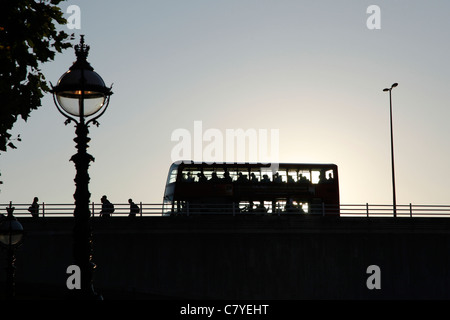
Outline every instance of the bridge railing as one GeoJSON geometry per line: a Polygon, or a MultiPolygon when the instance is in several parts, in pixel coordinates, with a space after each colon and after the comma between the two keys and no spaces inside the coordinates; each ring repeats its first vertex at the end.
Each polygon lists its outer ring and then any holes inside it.
{"type": "MultiPolygon", "coordinates": [[[[187,202],[182,208],[160,203],[137,203],[140,211],[134,215],[138,217],[162,216],[171,215],[223,214],[228,215],[251,214],[286,215],[296,215],[300,214],[321,215],[325,216],[332,215],[339,215],[342,217],[394,217],[393,205],[371,204],[342,204],[338,206],[334,205],[316,204],[301,208],[295,207],[277,206],[272,209],[270,204],[266,204],[264,208],[259,208],[256,206],[251,207],[240,204],[219,204],[189,205],[187,202]]],[[[450,205],[425,205],[407,204],[407,205],[396,205],[396,217],[450,217],[450,205]]],[[[69,204],[47,203],[43,202],[39,204],[39,217],[72,217],[75,206],[74,204],[69,204]]],[[[10,206],[14,207],[14,216],[19,217],[31,217],[29,210],[30,204],[18,203],[0,203],[0,214],[7,215],[6,207],[10,206]]],[[[114,203],[115,211],[110,215],[113,217],[126,217],[130,215],[130,205],[127,203],[114,203]]],[[[89,207],[92,217],[99,217],[102,209],[102,203],[91,203],[89,207]]]]}
{"type": "MultiPolygon", "coordinates": [[[[39,202],[38,217],[73,217],[75,206],[75,204],[67,204],[49,203],[39,202]]],[[[163,206],[162,204],[144,203],[136,203],[139,208],[139,212],[135,214],[136,217],[149,216],[161,216],[163,206]]],[[[7,213],[6,207],[10,206],[14,207],[14,216],[19,217],[31,217],[31,213],[29,210],[30,204],[18,203],[11,203],[5,204],[0,204],[0,214],[6,215],[7,213]]],[[[118,203],[114,205],[114,212],[110,216],[129,216],[130,212],[130,205],[127,203],[118,203]]],[[[90,203],[89,208],[90,212],[93,217],[99,217],[102,209],[102,203],[90,203]]]]}
{"type": "MultiPolygon", "coordinates": [[[[405,205],[396,205],[396,217],[450,217],[450,205],[427,205],[407,204],[405,205]]],[[[367,204],[346,204],[340,205],[340,214],[341,216],[378,217],[383,217],[394,216],[394,210],[393,205],[367,204]]]]}

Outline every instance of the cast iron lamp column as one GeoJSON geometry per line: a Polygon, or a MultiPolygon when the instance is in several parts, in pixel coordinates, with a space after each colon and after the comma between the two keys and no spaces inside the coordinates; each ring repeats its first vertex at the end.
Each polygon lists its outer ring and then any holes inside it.
{"type": "Polygon", "coordinates": [[[390,105],[390,125],[391,145],[391,155],[392,175],[393,195],[393,216],[396,217],[396,196],[395,181],[394,160],[394,156],[393,135],[393,130],[392,109],[392,89],[398,86],[398,83],[394,83],[390,88],[386,88],[382,90],[385,92],[389,91],[390,105]]]}
{"type": "Polygon", "coordinates": [[[77,152],[70,160],[74,162],[76,170],[75,182],[76,188],[74,195],[75,205],[74,216],[75,220],[73,246],[74,261],[81,271],[81,297],[88,299],[102,298],[94,291],[93,282],[93,274],[96,267],[92,260],[92,233],[90,220],[91,214],[89,207],[90,197],[88,186],[90,178],[88,172],[89,164],[95,159],[87,151],[89,141],[88,134],[89,123],[99,125],[96,120],[105,112],[108,106],[111,93],[111,88],[106,87],[102,79],[88,63],[87,58],[90,47],[84,44],[84,36],[81,35],[80,44],[75,46],[75,52],[77,59],[72,66],[58,81],[58,85],[52,88],[53,98],[59,112],[63,114],[67,119],[64,123],[76,122],[76,136],[75,140],[77,152]],[[77,121],[74,116],[80,118],[77,121]]]}
{"type": "Polygon", "coordinates": [[[22,244],[23,235],[24,233],[23,228],[20,222],[13,216],[13,212],[15,208],[13,208],[10,202],[10,206],[6,208],[8,215],[0,220],[0,244],[6,248],[7,254],[7,264],[6,271],[7,275],[6,290],[6,299],[14,299],[15,295],[15,249],[22,244]]]}

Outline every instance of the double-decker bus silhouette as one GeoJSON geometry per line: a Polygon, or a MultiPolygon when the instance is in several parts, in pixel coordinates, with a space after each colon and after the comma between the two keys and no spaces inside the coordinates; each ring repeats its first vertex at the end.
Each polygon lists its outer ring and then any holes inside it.
{"type": "Polygon", "coordinates": [[[164,213],[171,214],[220,213],[233,212],[233,214],[246,213],[282,214],[286,213],[339,215],[339,192],[338,167],[334,164],[323,164],[281,163],[276,165],[257,163],[201,163],[190,161],[179,161],[172,164],[169,170],[164,196],[164,213]]]}

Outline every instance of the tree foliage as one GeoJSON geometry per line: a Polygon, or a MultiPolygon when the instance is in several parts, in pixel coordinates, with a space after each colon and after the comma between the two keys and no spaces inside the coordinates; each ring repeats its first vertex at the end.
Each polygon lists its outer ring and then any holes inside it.
{"type": "Polygon", "coordinates": [[[58,25],[65,25],[66,21],[61,10],[58,6],[63,0],[0,0],[0,151],[6,152],[8,147],[15,149],[14,140],[20,141],[20,135],[13,140],[9,132],[19,116],[26,121],[33,110],[41,106],[41,97],[50,90],[44,76],[39,68],[40,64],[54,59],[56,53],[71,46],[68,41],[73,40],[73,35],[69,35],[63,31],[57,31],[58,25]]]}
{"type": "Polygon", "coordinates": [[[9,133],[19,116],[26,121],[30,115],[31,111],[41,106],[41,99],[50,89],[40,69],[40,64],[53,60],[56,53],[71,46],[69,41],[73,39],[73,35],[68,34],[61,30],[57,30],[57,26],[67,24],[61,10],[58,6],[63,0],[0,0],[0,129],[0,151],[6,151],[8,147],[15,148],[11,134],[9,133]]]}

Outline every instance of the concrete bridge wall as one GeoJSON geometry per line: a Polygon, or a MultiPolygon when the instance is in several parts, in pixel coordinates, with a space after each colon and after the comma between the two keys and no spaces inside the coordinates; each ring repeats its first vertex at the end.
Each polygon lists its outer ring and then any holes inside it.
{"type": "MultiPolygon", "coordinates": [[[[94,241],[94,262],[98,265],[94,280],[95,288],[106,296],[110,292],[138,297],[160,296],[169,298],[232,299],[405,299],[450,298],[450,254],[449,218],[338,218],[291,216],[218,216],[119,218],[93,219],[94,241]],[[371,265],[379,265],[381,289],[369,290],[366,284],[369,275],[366,268],[371,265]]],[[[69,218],[53,218],[41,219],[21,218],[26,233],[24,244],[17,251],[16,274],[18,296],[22,288],[28,288],[27,295],[34,296],[49,287],[56,296],[66,292],[66,268],[72,264],[72,234],[73,220],[69,218]]],[[[1,264],[5,265],[3,252],[1,264]]]]}

